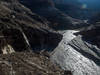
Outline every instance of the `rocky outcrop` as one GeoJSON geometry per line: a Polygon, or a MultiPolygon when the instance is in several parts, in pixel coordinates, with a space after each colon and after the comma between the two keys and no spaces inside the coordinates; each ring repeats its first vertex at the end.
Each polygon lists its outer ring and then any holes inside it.
{"type": "MultiPolygon", "coordinates": [[[[86,37],[85,35],[81,36],[83,35],[79,35],[77,36],[73,35],[73,31],[72,30],[69,35],[69,32],[70,31],[65,31],[65,33],[63,33],[64,36],[62,40],[58,46],[51,54],[51,61],[52,61],[57,64],[61,66],[62,68],[62,69],[71,71],[73,74],[74,75],[99,75],[100,73],[100,49],[96,46],[98,45],[93,45],[89,39],[90,39],[93,37],[94,38],[96,38],[92,36],[92,37],[88,37],[90,38],[86,40],[87,39],[83,38],[85,36],[86,37]]],[[[90,34],[90,31],[89,34],[87,36],[92,35],[93,34],[94,36],[94,33],[97,34],[93,29],[93,33],[90,34]]],[[[86,33],[84,32],[83,32],[84,34],[86,33]]],[[[88,34],[88,31],[87,32],[88,34]]],[[[99,37],[99,34],[98,35],[99,37]]]]}
{"type": "Polygon", "coordinates": [[[97,23],[93,25],[88,27],[89,28],[86,28],[81,31],[75,34],[78,35],[80,35],[78,34],[82,35],[82,38],[88,42],[91,42],[92,45],[95,45],[100,48],[100,35],[97,33],[100,33],[100,24],[97,23]]]}
{"type": "Polygon", "coordinates": [[[98,33],[100,32],[100,27],[98,26],[92,26],[88,28],[84,28],[81,32],[73,30],[65,30],[64,32],[64,29],[74,29],[81,28],[85,26],[87,26],[87,24],[84,25],[83,21],[76,19],[74,19],[67,15],[63,14],[60,10],[55,7],[54,3],[50,0],[19,0],[1,0],[0,3],[0,54],[0,75],[9,75],[7,74],[16,75],[23,75],[21,74],[30,75],[35,75],[33,74],[40,75],[99,75],[100,73],[100,48],[100,39],[99,41],[100,37],[97,33],[98,33]],[[60,29],[59,33],[52,29],[56,29],[58,30],[60,29]],[[59,67],[53,65],[55,64],[52,63],[56,63],[59,67]],[[60,67],[64,70],[66,71],[61,71],[60,67]],[[28,3],[32,2],[31,3],[31,4],[28,3]],[[60,30],[62,29],[63,31],[60,30]]]}
{"type": "MultiPolygon", "coordinates": [[[[12,46],[12,48],[16,51],[24,51],[29,49],[36,50],[47,50],[45,49],[51,50],[56,47],[62,38],[62,35],[61,35],[55,31],[50,28],[48,24],[48,20],[47,22],[44,18],[42,18],[39,16],[31,12],[31,10],[25,7],[16,0],[15,1],[15,2],[11,0],[7,0],[9,1],[0,1],[0,11],[3,11],[1,12],[0,13],[0,33],[2,33],[1,37],[2,36],[4,36],[0,38],[2,39],[6,39],[6,43],[12,46]],[[9,41],[10,39],[10,43],[9,41]]],[[[2,42],[4,42],[3,40],[2,42]]]]}
{"type": "Polygon", "coordinates": [[[19,3],[19,0],[0,0],[0,75],[64,75],[64,71],[62,70],[58,67],[52,63],[51,63],[49,59],[49,55],[48,51],[50,51],[54,49],[58,44],[61,40],[62,39],[62,35],[58,33],[49,27],[48,21],[46,19],[42,18],[34,13],[29,9],[27,8],[23,5],[19,3]]]}

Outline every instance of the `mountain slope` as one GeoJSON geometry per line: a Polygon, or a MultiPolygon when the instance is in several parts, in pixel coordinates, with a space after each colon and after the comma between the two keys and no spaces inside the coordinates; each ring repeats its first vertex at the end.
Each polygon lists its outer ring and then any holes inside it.
{"type": "Polygon", "coordinates": [[[21,42],[21,38],[26,41],[27,44],[30,45],[30,46],[33,50],[38,48],[38,50],[46,49],[50,48],[54,48],[58,43],[61,39],[62,37],[63,36],[59,34],[50,28],[48,24],[48,20],[47,22],[44,18],[42,18],[39,16],[31,12],[31,10],[30,10],[21,4],[16,0],[15,1],[14,3],[12,0],[8,0],[8,2],[6,1],[0,1],[0,8],[2,12],[0,12],[0,21],[1,37],[3,34],[4,38],[5,36],[7,37],[11,37],[6,39],[6,40],[10,40],[14,42],[8,42],[9,44],[14,45],[15,49],[17,48],[21,50],[25,48],[22,48],[23,47],[27,47],[28,46],[24,46],[25,42],[21,42]],[[18,37],[15,35],[17,34],[18,36],[21,35],[21,37],[20,36],[18,40],[18,37]],[[18,47],[16,43],[21,44],[19,45],[18,47]],[[20,46],[21,45],[23,45],[22,47],[20,46]],[[52,37],[53,39],[53,41],[52,41],[52,37]],[[55,41],[57,42],[52,42],[54,41],[55,41]],[[16,42],[15,40],[16,38],[16,42]],[[48,42],[49,41],[51,42],[48,42]]]}
{"type": "Polygon", "coordinates": [[[86,27],[83,31],[79,32],[78,32],[74,30],[66,30],[63,34],[63,38],[61,42],[59,44],[57,48],[56,46],[56,50],[55,48],[54,50],[51,54],[51,61],[55,63],[60,65],[62,68],[62,69],[66,70],[70,70],[73,74],[74,75],[99,75],[100,73],[100,34],[99,36],[100,30],[100,24],[99,24],[96,26],[88,27],[86,30],[86,27]]]}
{"type": "Polygon", "coordinates": [[[55,7],[55,5],[53,1],[51,0],[33,0],[35,1],[31,0],[30,1],[28,0],[21,0],[21,3],[28,7],[29,8],[34,12],[40,15],[41,16],[45,17],[51,24],[50,26],[53,28],[58,30],[59,29],[68,29],[79,28],[85,26],[84,22],[80,20],[76,19],[73,18],[65,14],[55,7]]]}
{"type": "Polygon", "coordinates": [[[19,0],[0,0],[0,75],[24,75],[22,74],[27,75],[63,75],[64,73],[64,71],[63,71],[58,67],[50,62],[49,58],[49,54],[48,51],[51,50],[56,47],[61,40],[62,39],[62,35],[58,33],[51,28],[50,28],[47,20],[39,16],[32,12],[31,11],[31,10],[27,8],[23,5],[19,3],[19,0]]]}

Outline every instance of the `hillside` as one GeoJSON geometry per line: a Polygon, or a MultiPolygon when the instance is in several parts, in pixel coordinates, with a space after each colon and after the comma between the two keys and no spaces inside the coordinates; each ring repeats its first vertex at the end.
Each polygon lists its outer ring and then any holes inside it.
{"type": "Polygon", "coordinates": [[[50,54],[45,55],[40,53],[39,51],[46,50],[44,51],[49,51],[56,47],[60,41],[62,37],[62,35],[58,33],[51,28],[50,28],[47,20],[43,18],[42,18],[34,13],[29,9],[25,7],[25,6],[21,4],[16,0],[0,0],[0,54],[1,52],[0,57],[0,75],[12,75],[10,74],[20,75],[24,74],[25,75],[37,75],[41,74],[46,75],[58,75],[57,71],[59,71],[59,74],[64,73],[59,67],[55,66],[55,70],[53,65],[54,64],[50,63],[49,57],[48,59],[49,55],[50,54]],[[27,62],[29,58],[34,59],[29,61],[31,62],[27,62]],[[50,65],[51,69],[47,66],[45,65],[50,65]],[[35,62],[40,61],[37,63],[35,62]],[[24,60],[23,58],[24,56],[24,60]],[[48,68],[48,72],[47,70],[48,68]],[[5,72],[6,70],[6,74],[5,72]],[[18,52],[20,53],[17,53],[18,52]]]}
{"type": "Polygon", "coordinates": [[[73,29],[77,28],[75,29],[85,26],[84,22],[82,20],[76,19],[75,19],[71,17],[66,14],[63,13],[63,12],[56,8],[54,2],[52,0],[33,0],[35,1],[31,0],[29,1],[27,0],[21,0],[21,3],[28,7],[29,8],[34,12],[41,16],[46,18],[51,24],[50,26],[54,29],[59,30],[73,29]],[[45,1],[45,3],[43,2],[45,1]]]}
{"type": "Polygon", "coordinates": [[[96,17],[95,15],[88,23],[88,20],[82,20],[70,17],[72,16],[70,15],[65,13],[59,8],[58,8],[52,0],[0,0],[0,75],[99,75],[100,73],[100,34],[99,36],[100,30],[100,24],[99,13],[96,17]]]}

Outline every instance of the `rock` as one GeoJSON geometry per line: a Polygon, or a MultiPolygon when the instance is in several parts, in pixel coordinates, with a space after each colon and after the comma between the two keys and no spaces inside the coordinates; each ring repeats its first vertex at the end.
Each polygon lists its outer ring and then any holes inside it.
{"type": "Polygon", "coordinates": [[[100,42],[99,37],[96,33],[96,32],[100,33],[98,27],[90,27],[91,30],[84,30],[85,28],[81,32],[74,30],[65,30],[64,32],[64,29],[76,29],[81,28],[88,25],[81,20],[75,19],[65,14],[55,7],[53,1],[49,0],[22,0],[1,0],[0,3],[0,54],[0,75],[6,75],[10,74],[21,75],[23,74],[28,75],[34,75],[32,74],[41,75],[67,75],[65,74],[72,75],[99,75],[100,73],[100,52],[99,45],[100,47],[99,40],[100,42]],[[97,40],[97,41],[91,41],[94,37],[95,35],[97,40]],[[59,32],[58,32],[54,30],[59,30],[59,32]],[[56,67],[54,64],[52,63],[56,63],[56,67]],[[87,33],[89,34],[91,35],[87,35],[87,33]],[[62,70],[60,68],[61,66],[62,70]]]}
{"type": "Polygon", "coordinates": [[[97,33],[100,33],[100,24],[95,24],[91,26],[88,26],[90,27],[83,29],[81,32],[75,33],[79,35],[79,34],[83,36],[82,38],[86,40],[91,42],[91,44],[95,45],[100,48],[100,42],[99,44],[100,40],[100,35],[97,33]]]}
{"type": "MultiPolygon", "coordinates": [[[[51,60],[52,62],[57,64],[60,65],[60,66],[62,69],[71,71],[73,74],[74,75],[99,75],[100,73],[100,49],[95,45],[93,45],[89,42],[83,39],[81,35],[77,36],[73,38],[69,39],[67,37],[67,35],[69,35],[67,31],[63,34],[64,36],[62,40],[56,48],[51,54],[51,60]],[[70,41],[68,41],[66,40],[67,38],[70,41]]],[[[76,36],[72,34],[74,33],[70,34],[74,36],[76,36]]]]}
{"type": "Polygon", "coordinates": [[[91,24],[95,24],[96,22],[99,23],[100,21],[100,13],[96,13],[95,15],[91,17],[89,21],[91,24]]]}
{"type": "Polygon", "coordinates": [[[3,33],[4,38],[6,35],[6,39],[7,43],[13,47],[15,51],[25,51],[27,50],[28,52],[28,49],[32,49],[33,51],[48,50],[46,49],[51,50],[56,47],[62,38],[62,35],[58,33],[49,27],[49,25],[47,21],[43,18],[42,18],[34,13],[32,13],[30,9],[27,8],[21,4],[20,4],[18,0],[15,0],[15,2],[11,1],[13,0],[10,0],[6,1],[0,1],[0,11],[3,11],[1,12],[0,13],[0,30],[1,28],[0,32],[3,33]],[[10,42],[8,41],[11,40],[10,42]]]}
{"type": "Polygon", "coordinates": [[[49,56],[49,52],[53,50],[58,44],[61,40],[62,39],[62,35],[57,32],[51,28],[50,27],[47,20],[34,13],[29,9],[23,5],[19,3],[19,0],[0,0],[0,75],[64,75],[64,71],[62,70],[57,66],[50,62],[49,56]]]}
{"type": "Polygon", "coordinates": [[[58,9],[54,6],[54,2],[51,0],[33,0],[35,1],[31,0],[31,1],[26,0],[22,0],[22,2],[20,2],[29,8],[34,12],[40,15],[41,16],[46,18],[50,23],[50,27],[57,30],[71,29],[75,28],[79,28],[84,26],[88,26],[81,20],[75,19],[65,14],[58,9]],[[43,4],[43,5],[40,4],[44,3],[43,4]],[[52,3],[50,4],[49,4],[48,3],[52,3]],[[49,5],[47,6],[47,4],[49,5]]]}
{"type": "Polygon", "coordinates": [[[17,52],[15,53],[9,55],[9,54],[4,55],[0,55],[0,75],[12,75],[10,74],[14,75],[12,74],[19,75],[64,75],[64,71],[62,70],[58,67],[57,66],[52,64],[49,59],[46,59],[46,56],[34,53],[23,52],[21,53],[22,52],[18,53],[17,52]]]}

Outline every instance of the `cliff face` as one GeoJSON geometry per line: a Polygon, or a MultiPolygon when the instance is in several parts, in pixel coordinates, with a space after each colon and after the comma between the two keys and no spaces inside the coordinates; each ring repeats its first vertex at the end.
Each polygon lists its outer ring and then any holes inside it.
{"type": "Polygon", "coordinates": [[[100,33],[100,24],[97,24],[96,22],[96,24],[92,26],[87,28],[88,29],[85,29],[78,33],[76,34],[79,34],[83,36],[82,38],[89,41],[87,42],[91,42],[92,45],[96,45],[99,49],[100,47],[100,35],[97,33],[100,33]]]}
{"type": "Polygon", "coordinates": [[[18,2],[18,0],[0,0],[0,75],[35,75],[56,75],[62,75],[65,73],[59,67],[55,66],[50,62],[49,57],[49,52],[45,53],[47,51],[49,51],[56,47],[62,38],[62,35],[58,33],[50,28],[47,20],[43,18],[42,18],[34,13],[29,9],[27,8],[23,5],[18,2]],[[43,50],[44,52],[43,54],[42,52],[43,50]],[[51,67],[51,71],[50,69],[51,67]]]}
{"type": "MultiPolygon", "coordinates": [[[[0,1],[0,22],[1,36],[6,37],[5,40],[10,40],[13,42],[7,42],[12,45],[13,45],[13,46],[15,50],[20,50],[18,51],[25,49],[30,46],[33,50],[34,50],[38,48],[39,50],[46,49],[49,47],[49,48],[53,48],[57,46],[58,42],[61,40],[62,36],[62,35],[59,34],[51,29],[48,24],[48,20],[47,22],[43,17],[43,19],[39,16],[33,13],[27,8],[20,4],[17,0],[14,2],[10,0],[6,1],[0,1]],[[49,43],[47,42],[50,41],[49,43]],[[52,41],[57,41],[55,42],[52,41]],[[19,43],[19,47],[18,45],[19,43]]],[[[1,39],[3,39],[2,37],[1,39]]]]}
{"type": "Polygon", "coordinates": [[[28,75],[99,75],[100,73],[100,34],[99,36],[100,30],[100,24],[98,23],[91,25],[85,23],[85,22],[81,20],[75,19],[65,14],[55,7],[55,5],[52,0],[0,0],[0,75],[28,75]],[[77,29],[82,27],[81,31],[77,29]],[[53,29],[59,30],[59,33],[56,31],[53,29]],[[69,30],[72,29],[74,30],[69,30]],[[58,65],[59,67],[56,66],[58,65]]]}

